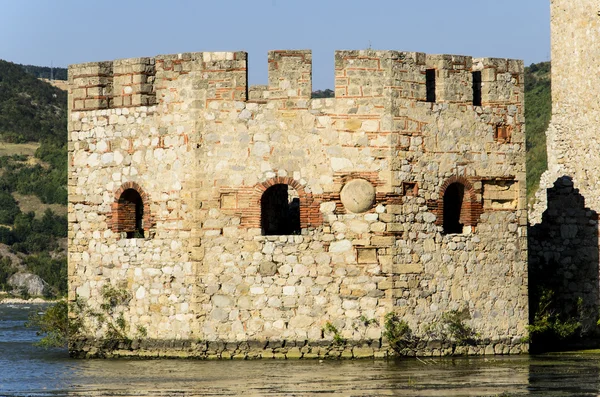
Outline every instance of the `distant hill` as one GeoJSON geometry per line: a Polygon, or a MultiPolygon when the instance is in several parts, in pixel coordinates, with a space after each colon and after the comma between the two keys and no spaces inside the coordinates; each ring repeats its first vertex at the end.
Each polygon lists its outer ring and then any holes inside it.
{"type": "Polygon", "coordinates": [[[28,73],[38,78],[48,79],[61,80],[66,81],[68,78],[68,69],[59,67],[53,67],[26,65],[19,65],[28,73]]]}
{"type": "Polygon", "coordinates": [[[326,90],[317,90],[312,92],[312,98],[331,98],[335,97],[335,93],[333,90],[329,89],[324,89],[326,90]]]}
{"type": "Polygon", "coordinates": [[[22,66],[5,61],[0,60],[0,140],[7,142],[37,142],[48,140],[62,144],[66,143],[67,137],[66,131],[67,121],[67,93],[40,80],[33,75],[25,72],[22,66]]]}
{"type": "Polygon", "coordinates": [[[527,194],[528,198],[532,198],[539,185],[539,181],[542,174],[547,168],[546,133],[551,116],[551,66],[550,62],[537,63],[525,68],[525,108],[526,130],[527,164],[527,194]]]}
{"type": "Polygon", "coordinates": [[[39,78],[40,80],[64,91],[68,91],[68,81],[62,80],[52,80],[43,78],[39,78]]]}

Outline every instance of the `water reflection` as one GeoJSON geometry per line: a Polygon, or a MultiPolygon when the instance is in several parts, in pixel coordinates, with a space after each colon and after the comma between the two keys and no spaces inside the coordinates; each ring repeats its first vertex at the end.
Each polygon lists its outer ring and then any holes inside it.
{"type": "Polygon", "coordinates": [[[243,361],[149,360],[70,360],[63,350],[40,350],[30,345],[36,338],[34,330],[21,328],[26,316],[21,308],[0,305],[0,396],[236,396],[439,396],[573,396],[597,396],[600,391],[599,355],[568,355],[406,360],[386,361],[365,360],[353,361],[279,361],[273,360],[243,361]]]}
{"type": "MultiPolygon", "coordinates": [[[[455,376],[454,367],[445,365],[429,370],[424,370],[413,362],[399,363],[376,361],[335,362],[299,361],[234,361],[224,362],[180,361],[126,361],[112,360],[83,362],[70,379],[74,382],[68,395],[129,395],[133,396],[150,395],[220,396],[231,395],[292,395],[296,396],[313,395],[396,395],[401,390],[403,395],[470,395],[493,394],[499,388],[512,387],[507,382],[489,377],[484,370],[470,373],[466,368],[460,376],[455,376]]],[[[522,385],[527,383],[527,376],[522,376],[517,383],[522,385]]]]}
{"type": "Polygon", "coordinates": [[[600,355],[574,354],[565,354],[560,356],[538,357],[529,364],[529,389],[534,395],[570,396],[596,396],[600,395],[600,355]]]}
{"type": "Polygon", "coordinates": [[[528,381],[527,357],[501,360],[480,359],[430,360],[421,362],[416,360],[384,361],[266,361],[177,361],[169,360],[147,361],[132,361],[118,360],[78,362],[79,368],[72,376],[74,384],[68,395],[140,396],[144,395],[221,396],[240,395],[301,396],[317,395],[324,396],[391,396],[395,395],[412,396],[470,396],[495,395],[504,392],[515,394],[525,392],[528,381]]]}

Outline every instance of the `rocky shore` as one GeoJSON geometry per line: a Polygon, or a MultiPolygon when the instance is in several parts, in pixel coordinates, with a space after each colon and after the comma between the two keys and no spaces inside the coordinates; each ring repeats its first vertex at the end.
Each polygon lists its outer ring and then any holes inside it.
{"type": "Polygon", "coordinates": [[[52,303],[55,301],[49,301],[42,298],[36,297],[37,298],[23,299],[19,298],[7,297],[0,296],[0,305],[3,304],[33,304],[48,303],[52,303]]]}

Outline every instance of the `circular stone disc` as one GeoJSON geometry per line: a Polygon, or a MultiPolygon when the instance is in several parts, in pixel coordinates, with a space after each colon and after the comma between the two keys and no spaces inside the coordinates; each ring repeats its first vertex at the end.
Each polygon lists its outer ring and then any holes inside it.
{"type": "Polygon", "coordinates": [[[344,185],[341,191],[340,196],[342,202],[347,211],[354,213],[362,213],[368,211],[373,205],[375,198],[375,189],[371,183],[363,179],[354,179],[344,185]]]}

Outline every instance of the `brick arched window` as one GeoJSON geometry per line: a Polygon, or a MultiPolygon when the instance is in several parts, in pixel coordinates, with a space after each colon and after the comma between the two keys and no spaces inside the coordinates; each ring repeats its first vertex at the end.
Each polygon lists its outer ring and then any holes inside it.
{"type": "Polygon", "coordinates": [[[115,192],[115,201],[112,206],[112,230],[117,233],[122,234],[127,238],[143,238],[147,236],[147,232],[151,226],[148,195],[136,183],[128,182],[115,192]]]}
{"type": "Polygon", "coordinates": [[[428,207],[436,216],[436,225],[442,226],[444,234],[451,234],[464,233],[464,226],[476,226],[479,219],[483,211],[482,201],[477,199],[477,194],[471,182],[466,177],[452,176],[443,183],[440,189],[439,199],[428,202],[428,207]]]}
{"type": "Polygon", "coordinates": [[[286,184],[276,184],[267,188],[262,195],[261,200],[261,229],[263,235],[281,235],[300,234],[300,199],[297,191],[292,187],[286,184]]]}
{"type": "MultiPolygon", "coordinates": [[[[299,221],[293,220],[291,229],[291,234],[299,233],[306,228],[322,226],[323,220],[320,206],[311,193],[306,191],[303,185],[291,177],[276,177],[268,179],[255,185],[249,192],[244,194],[240,193],[239,206],[244,209],[239,212],[241,219],[241,227],[260,228],[263,235],[279,233],[283,228],[276,227],[270,213],[277,213],[277,210],[272,210],[272,205],[280,201],[283,207],[283,197],[285,196],[288,210],[298,215],[292,215],[293,219],[299,218],[299,221]],[[268,189],[278,185],[283,185],[272,190],[268,189]],[[271,232],[274,228],[278,232],[271,232]],[[281,196],[281,200],[276,199],[281,196]]],[[[283,210],[279,213],[283,214],[283,210]]]]}

